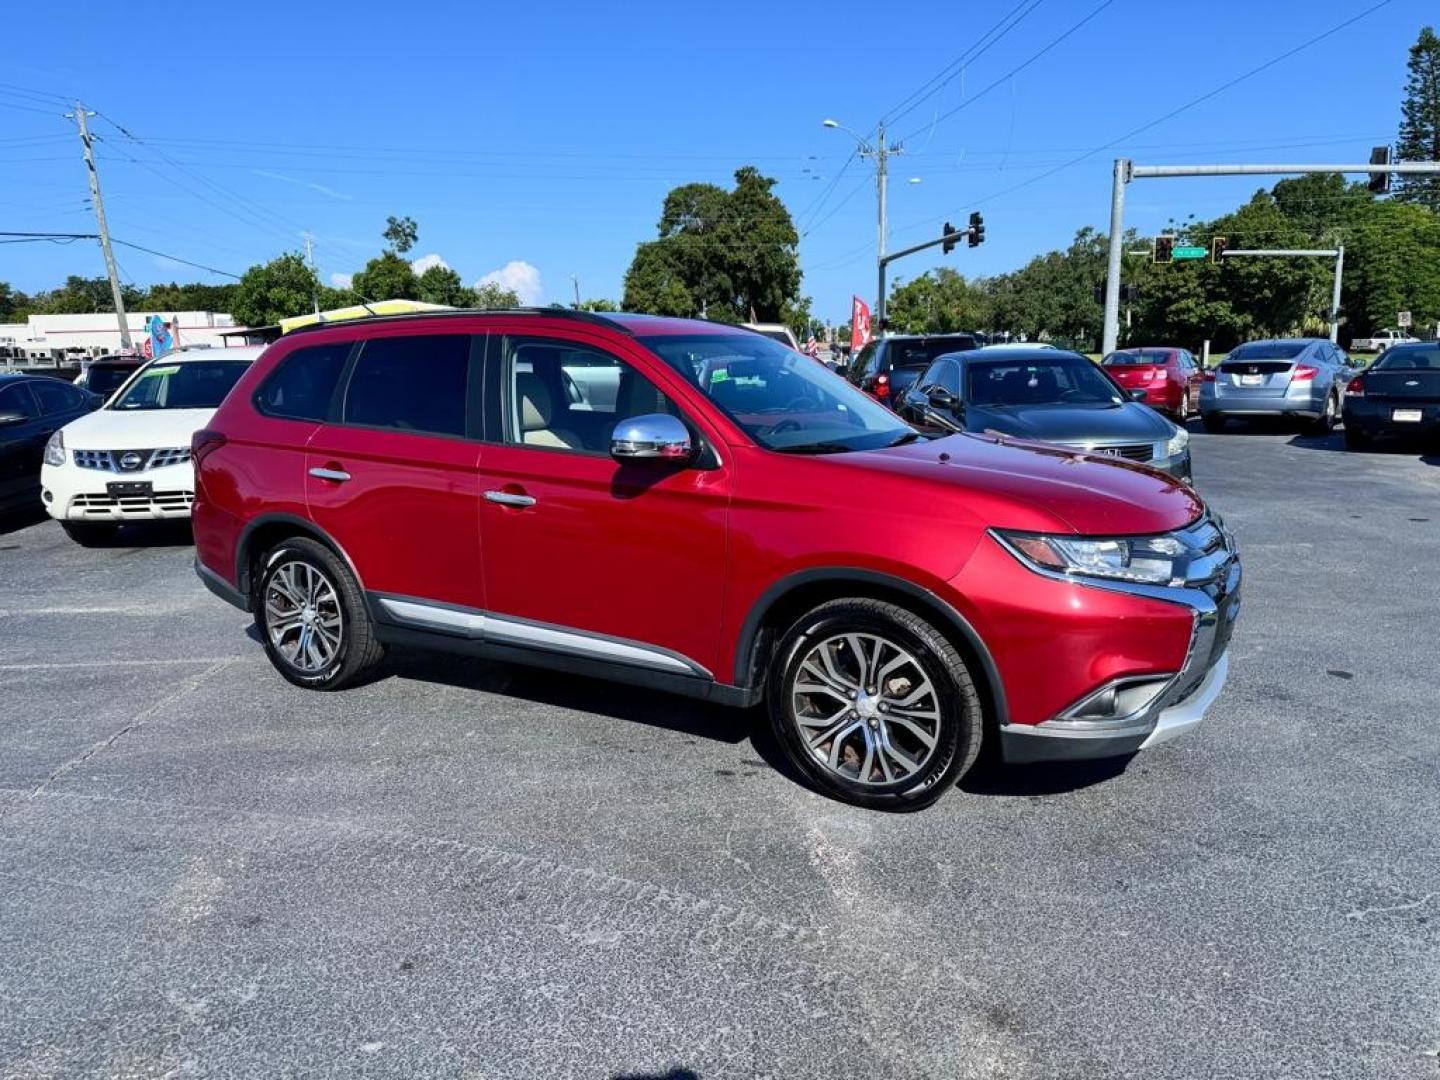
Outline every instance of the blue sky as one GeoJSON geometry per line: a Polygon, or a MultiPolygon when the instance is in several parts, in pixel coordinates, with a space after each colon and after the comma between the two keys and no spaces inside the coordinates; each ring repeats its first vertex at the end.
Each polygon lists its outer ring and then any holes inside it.
{"type": "MultiPolygon", "coordinates": [[[[1219,0],[1203,5],[1116,0],[1019,74],[1008,73],[1099,6],[1100,0],[900,4],[732,2],[724,5],[425,4],[417,21],[396,18],[394,5],[210,4],[20,5],[7,16],[7,60],[0,82],[0,230],[91,232],[95,226],[74,128],[44,94],[82,98],[91,109],[114,236],[232,273],[301,245],[301,229],[313,232],[321,277],[354,271],[379,250],[386,214],[410,214],[421,226],[416,256],[440,256],[470,283],[498,271],[535,301],[570,300],[574,274],[584,296],[618,298],[635,243],[651,238],[665,191],[687,181],[727,182],[735,167],[753,163],[772,176],[801,228],[804,287],[821,318],[847,319],[850,294],[874,292],[875,195],[868,165],[846,161],[852,141],[820,124],[831,116],[864,133],[1009,13],[1031,9],[1012,30],[891,128],[906,144],[892,168],[891,249],[923,240],[980,207],[988,225],[984,247],[895,264],[902,279],[943,263],[971,276],[1008,270],[1108,219],[1110,161],[1120,152],[1145,162],[1366,160],[1370,146],[1395,138],[1407,47],[1438,13],[1433,0],[1392,0],[1344,31],[1130,140],[1036,181],[1041,174],[1144,124],[1378,2],[1374,0],[1219,0]]],[[[1128,222],[1146,233],[1192,211],[1202,217],[1228,209],[1262,182],[1246,179],[1149,181],[1131,187],[1128,222]]],[[[29,291],[104,270],[97,246],[0,245],[0,278],[29,291]]],[[[121,247],[122,273],[133,282],[225,279],[121,247]]]]}

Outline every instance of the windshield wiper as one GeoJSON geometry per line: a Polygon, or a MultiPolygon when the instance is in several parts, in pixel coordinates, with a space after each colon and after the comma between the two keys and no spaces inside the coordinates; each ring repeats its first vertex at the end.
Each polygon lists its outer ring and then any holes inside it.
{"type": "Polygon", "coordinates": [[[894,440],[886,444],[885,448],[889,448],[904,445],[922,438],[921,432],[911,430],[903,433],[894,440]]]}
{"type": "Polygon", "coordinates": [[[818,442],[794,444],[781,447],[771,447],[776,452],[798,454],[819,454],[852,452],[854,448],[846,444],[834,442],[823,442],[818,442]]]}

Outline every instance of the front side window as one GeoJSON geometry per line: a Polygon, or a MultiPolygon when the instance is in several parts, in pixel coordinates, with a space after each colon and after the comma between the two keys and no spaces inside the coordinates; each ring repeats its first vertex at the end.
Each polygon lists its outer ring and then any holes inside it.
{"type": "Polygon", "coordinates": [[[931,365],[920,381],[920,390],[927,390],[935,386],[941,387],[957,398],[960,393],[960,370],[957,362],[947,358],[942,358],[931,365]]]}
{"type": "Polygon", "coordinates": [[[468,367],[472,338],[468,335],[407,335],[366,340],[354,365],[345,393],[342,417],[344,423],[361,426],[394,429],[406,433],[462,436],[466,433],[468,367]]]}
{"type": "Polygon", "coordinates": [[[169,363],[159,360],[147,365],[138,376],[107,408],[120,411],[143,411],[177,409],[217,409],[230,390],[249,366],[249,361],[206,360],[169,363]]]}
{"type": "Polygon", "coordinates": [[[749,335],[719,333],[678,336],[642,336],[639,340],[700,391],[760,446],[787,453],[820,453],[875,449],[915,439],[919,435],[889,410],[809,358],[766,339],[749,335]]]}
{"type": "Polygon", "coordinates": [[[255,397],[256,407],[264,414],[281,418],[320,421],[328,417],[333,394],[352,347],[350,342],[338,342],[298,350],[285,357],[275,371],[267,378],[255,397]]]}
{"type": "Polygon", "coordinates": [[[49,415],[74,411],[82,407],[83,394],[72,386],[57,382],[53,384],[47,382],[36,382],[33,386],[42,415],[49,415]]]}
{"type": "Polygon", "coordinates": [[[1126,400],[1113,382],[1083,357],[1060,357],[1056,359],[974,362],[967,365],[965,401],[980,406],[1022,406],[1056,404],[1121,404],[1126,400]]]}
{"type": "Polygon", "coordinates": [[[587,346],[555,339],[514,337],[504,340],[501,396],[504,403],[504,439],[512,444],[608,455],[615,425],[623,419],[661,412],[681,417],[680,409],[643,374],[613,355],[587,346]]]}
{"type": "Polygon", "coordinates": [[[38,415],[32,396],[27,386],[22,383],[0,388],[0,414],[17,414],[28,419],[38,415]]]}

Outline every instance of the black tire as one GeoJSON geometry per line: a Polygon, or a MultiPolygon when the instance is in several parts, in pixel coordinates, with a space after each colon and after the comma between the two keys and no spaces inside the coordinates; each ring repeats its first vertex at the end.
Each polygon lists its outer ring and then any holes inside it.
{"type": "Polygon", "coordinates": [[[1212,434],[1222,433],[1225,429],[1226,425],[1226,419],[1223,414],[1213,413],[1202,413],[1202,424],[1205,431],[1212,434]]]}
{"type": "Polygon", "coordinates": [[[302,688],[325,691],[339,690],[356,684],[383,660],[385,648],[375,637],[375,630],[358,584],[345,563],[324,545],[307,537],[296,537],[283,541],[264,555],[254,597],[255,623],[270,661],[284,678],[302,688]],[[288,611],[292,605],[287,600],[289,584],[299,577],[312,582],[317,574],[329,589],[328,597],[321,588],[313,605],[312,635],[321,635],[321,625],[331,630],[338,643],[331,646],[329,636],[318,639],[328,655],[312,664],[301,662],[310,659],[297,643],[293,657],[286,652],[292,643],[287,629],[280,626],[277,609],[288,611]],[[275,630],[281,631],[278,644],[275,638],[275,630]]]}
{"type": "MultiPolygon", "coordinates": [[[[852,805],[887,810],[912,810],[930,806],[959,781],[975,761],[982,741],[983,720],[981,703],[966,662],[952,644],[926,620],[899,606],[872,599],[850,598],[824,603],[798,620],[781,639],[767,678],[767,706],[773,734],[791,763],[817,790],[852,805]],[[899,701],[883,716],[871,711],[866,721],[856,709],[886,711],[887,687],[876,685],[864,702],[848,707],[844,696],[828,691],[801,699],[824,701],[823,712],[836,705],[840,712],[824,721],[850,724],[850,729],[819,745],[820,752],[845,758],[833,769],[808,746],[791,700],[807,661],[820,649],[853,634],[868,648],[868,641],[882,639],[892,648],[891,658],[907,652],[911,662],[885,681],[890,690],[904,695],[928,679],[930,690],[918,703],[933,702],[934,719],[915,721],[933,743],[928,747],[912,735],[916,727],[896,718],[899,701]],[[885,779],[907,755],[914,770],[900,779],[885,779]],[[869,750],[881,746],[891,749],[891,754],[875,752],[873,765],[869,750]],[[843,775],[844,767],[853,764],[856,776],[843,775]],[[868,750],[862,762],[856,739],[868,750]],[[861,781],[862,767],[868,766],[867,780],[861,781]]],[[[807,730],[824,732],[824,725],[811,725],[807,730]]]]}
{"type": "Polygon", "coordinates": [[[83,547],[92,548],[109,546],[115,544],[120,526],[106,523],[61,521],[61,527],[71,540],[83,547]]]}
{"type": "Polygon", "coordinates": [[[1343,432],[1345,445],[1348,451],[1364,451],[1371,448],[1373,441],[1369,435],[1357,428],[1346,425],[1343,432]]]}

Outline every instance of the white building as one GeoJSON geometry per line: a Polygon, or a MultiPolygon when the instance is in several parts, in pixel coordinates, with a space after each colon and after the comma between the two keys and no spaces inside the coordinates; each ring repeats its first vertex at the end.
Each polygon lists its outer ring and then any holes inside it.
{"type": "MultiPolygon", "coordinates": [[[[0,363],[8,359],[14,363],[77,363],[82,359],[119,352],[122,347],[117,317],[113,312],[80,314],[30,315],[26,323],[0,324],[0,363]]],[[[154,313],[170,324],[178,346],[208,345],[219,348],[227,344],[224,333],[238,328],[229,314],[197,311],[174,312],[126,312],[134,349],[141,350],[147,337],[146,322],[154,313]]],[[[239,337],[229,342],[240,343],[239,337]]]]}

